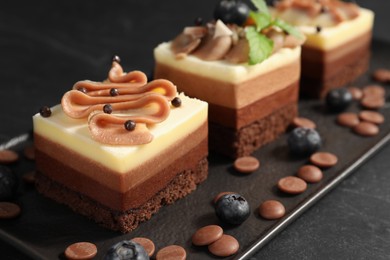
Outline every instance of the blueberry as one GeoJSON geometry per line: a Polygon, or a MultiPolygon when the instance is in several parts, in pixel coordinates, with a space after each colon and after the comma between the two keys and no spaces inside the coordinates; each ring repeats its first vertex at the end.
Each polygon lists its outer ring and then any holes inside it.
{"type": "Polygon", "coordinates": [[[337,88],[329,91],[326,96],[326,104],[331,111],[335,112],[339,112],[345,110],[351,103],[353,99],[352,95],[347,88],[337,88]]]}
{"type": "Polygon", "coordinates": [[[16,193],[17,187],[18,189],[18,184],[19,182],[17,177],[9,168],[4,166],[0,166],[0,201],[7,200],[13,197],[16,193]]]}
{"type": "Polygon", "coordinates": [[[242,25],[247,19],[249,15],[249,8],[246,4],[236,0],[221,0],[217,5],[214,11],[214,17],[217,21],[218,19],[222,20],[224,23],[228,24],[232,24],[233,23],[238,25],[242,25]]]}
{"type": "Polygon", "coordinates": [[[244,222],[248,218],[250,214],[250,208],[249,204],[246,199],[242,196],[238,194],[228,194],[221,197],[217,202],[215,206],[216,216],[223,222],[231,224],[240,224],[244,222]]]}
{"type": "Polygon", "coordinates": [[[316,151],[321,147],[322,143],[321,137],[320,136],[316,130],[308,128],[298,127],[294,129],[293,129],[289,135],[287,140],[290,151],[295,155],[308,155],[316,151]]]}
{"type": "Polygon", "coordinates": [[[140,244],[133,242],[129,240],[124,240],[115,244],[109,249],[104,258],[104,260],[149,260],[149,256],[145,250],[140,244]]]}

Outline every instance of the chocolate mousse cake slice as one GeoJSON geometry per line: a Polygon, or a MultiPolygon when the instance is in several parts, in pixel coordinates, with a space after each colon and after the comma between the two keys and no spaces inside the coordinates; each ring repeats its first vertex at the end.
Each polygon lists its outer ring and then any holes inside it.
{"type": "Polygon", "coordinates": [[[232,14],[245,9],[243,2],[228,1],[236,5],[227,10],[225,1],[221,1],[217,6],[215,12],[215,19],[207,24],[187,27],[172,41],[162,43],[154,49],[155,65],[155,78],[167,78],[176,84],[179,90],[192,97],[196,97],[209,103],[209,139],[210,149],[228,156],[234,158],[250,154],[263,145],[273,140],[283,133],[297,114],[297,104],[299,88],[301,45],[305,38],[298,30],[278,19],[272,19],[264,1],[253,1],[260,10],[247,12],[238,17],[232,14]],[[236,17],[233,21],[230,17],[236,17]]]}
{"type": "Polygon", "coordinates": [[[59,202],[67,205],[75,211],[88,217],[105,227],[123,232],[128,232],[134,229],[142,222],[147,220],[165,204],[170,204],[195,190],[197,185],[207,178],[208,170],[208,146],[207,103],[176,92],[176,86],[169,81],[160,79],[148,82],[144,73],[137,71],[124,73],[117,59],[114,61],[107,80],[103,82],[81,81],[76,83],[73,88],[63,96],[61,104],[51,108],[51,113],[37,114],[33,117],[37,172],[36,185],[39,192],[59,202]]]}
{"type": "Polygon", "coordinates": [[[338,0],[282,0],[276,2],[273,12],[275,16],[279,17],[300,28],[305,34],[307,39],[302,48],[302,78],[301,91],[303,95],[311,97],[323,98],[330,89],[340,87],[352,82],[368,70],[369,65],[370,55],[370,48],[374,15],[372,11],[359,7],[356,3],[346,2],[338,0]]]}

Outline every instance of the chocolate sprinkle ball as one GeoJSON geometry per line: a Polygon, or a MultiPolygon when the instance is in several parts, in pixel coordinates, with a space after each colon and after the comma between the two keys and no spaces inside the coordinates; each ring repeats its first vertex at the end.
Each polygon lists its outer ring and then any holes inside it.
{"type": "Polygon", "coordinates": [[[41,116],[46,118],[51,116],[52,113],[50,108],[48,106],[44,106],[40,108],[39,112],[41,116]]]}
{"type": "Polygon", "coordinates": [[[87,89],[83,87],[81,87],[77,89],[79,91],[83,93],[87,93],[87,89]]]}
{"type": "Polygon", "coordinates": [[[264,218],[270,220],[278,219],[284,216],[286,211],[284,205],[280,202],[276,200],[266,200],[268,201],[264,201],[259,207],[259,215],[264,218]]]}
{"type": "Polygon", "coordinates": [[[149,239],[144,237],[136,237],[131,239],[131,241],[132,241],[139,244],[140,245],[144,248],[150,258],[154,253],[155,251],[155,246],[152,240],[149,239]]]}
{"type": "Polygon", "coordinates": [[[129,120],[125,122],[124,125],[125,129],[129,131],[133,131],[136,127],[136,123],[134,121],[130,120],[129,120]]]}
{"type": "Polygon", "coordinates": [[[357,125],[360,121],[358,115],[354,113],[350,112],[346,112],[338,115],[336,120],[339,125],[349,127],[353,127],[357,125]]]}
{"type": "Polygon", "coordinates": [[[322,170],[317,167],[312,165],[303,165],[298,171],[297,176],[307,182],[312,183],[316,183],[322,180],[323,176],[322,170]]]}
{"type": "Polygon", "coordinates": [[[239,172],[247,174],[255,171],[260,167],[260,163],[257,158],[250,156],[243,156],[245,157],[241,157],[235,160],[234,164],[234,168],[239,172]]]}
{"type": "Polygon", "coordinates": [[[202,246],[209,245],[221,238],[223,234],[223,230],[220,226],[216,225],[209,225],[203,227],[199,229],[193,234],[192,239],[192,243],[197,246],[202,246]]]}
{"type": "Polygon", "coordinates": [[[167,260],[171,259],[178,260],[185,260],[186,258],[186,252],[184,248],[180,246],[176,245],[171,245],[161,249],[157,252],[156,259],[157,260],[167,260]]]}
{"type": "Polygon", "coordinates": [[[112,61],[115,62],[120,63],[121,61],[120,57],[116,55],[114,57],[113,55],[112,61]]]}
{"type": "Polygon", "coordinates": [[[277,185],[280,191],[290,194],[299,194],[304,192],[307,188],[307,183],[303,180],[300,178],[292,176],[288,176],[279,180],[277,185]]]}
{"type": "Polygon", "coordinates": [[[119,94],[118,89],[114,88],[110,89],[110,95],[113,96],[118,96],[119,94]]]}
{"type": "Polygon", "coordinates": [[[66,248],[65,252],[64,252],[67,259],[77,260],[86,259],[91,259],[96,256],[97,252],[97,248],[96,245],[88,242],[79,242],[72,244],[66,248]]]}
{"type": "Polygon", "coordinates": [[[182,103],[181,99],[178,97],[176,97],[172,99],[171,104],[175,107],[180,107],[182,103]]]}
{"type": "Polygon", "coordinates": [[[363,136],[369,137],[370,136],[374,136],[378,134],[379,133],[379,129],[378,126],[372,123],[368,122],[361,122],[353,128],[353,131],[357,134],[363,136]]]}
{"type": "Polygon", "coordinates": [[[111,114],[113,110],[111,105],[109,104],[107,104],[103,106],[103,112],[107,114],[111,114]]]}
{"type": "Polygon", "coordinates": [[[229,235],[223,234],[221,238],[216,241],[208,246],[209,251],[215,256],[224,257],[230,256],[234,254],[238,251],[239,247],[239,244],[237,240],[233,237],[229,235]]]}
{"type": "Polygon", "coordinates": [[[331,167],[337,164],[338,160],[337,156],[331,153],[325,152],[318,152],[314,154],[310,157],[311,164],[312,163],[317,166],[322,168],[326,168],[331,167]]]}

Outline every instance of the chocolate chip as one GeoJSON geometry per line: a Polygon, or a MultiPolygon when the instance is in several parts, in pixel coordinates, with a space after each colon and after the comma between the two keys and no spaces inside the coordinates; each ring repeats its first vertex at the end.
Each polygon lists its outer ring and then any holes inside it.
{"type": "Polygon", "coordinates": [[[20,207],[16,204],[8,202],[0,202],[0,219],[11,219],[16,217],[20,215],[21,211],[20,207]]]}
{"type": "Polygon", "coordinates": [[[245,157],[241,157],[235,160],[234,164],[234,168],[238,171],[242,173],[251,173],[255,171],[259,168],[260,164],[260,163],[257,158],[250,156],[243,156],[245,157]]]}
{"type": "Polygon", "coordinates": [[[319,152],[312,154],[310,158],[311,163],[312,163],[317,166],[323,168],[327,168],[333,166],[337,164],[338,160],[337,156],[331,153],[327,152],[319,152]]]}
{"type": "Polygon", "coordinates": [[[292,122],[293,126],[296,127],[302,127],[314,129],[316,128],[316,124],[311,120],[303,117],[295,117],[292,122]]]}
{"type": "Polygon", "coordinates": [[[181,99],[178,97],[176,97],[172,99],[171,104],[175,107],[180,107],[182,103],[181,99]]]}
{"type": "Polygon", "coordinates": [[[34,184],[36,179],[36,173],[35,171],[31,171],[26,173],[22,176],[23,181],[24,181],[29,184],[34,184]]]}
{"type": "Polygon", "coordinates": [[[271,220],[278,219],[284,216],[286,211],[284,205],[280,202],[276,200],[266,200],[268,201],[264,201],[259,207],[259,213],[261,217],[271,220]]]}
{"type": "Polygon", "coordinates": [[[280,190],[286,193],[293,194],[299,194],[304,192],[307,188],[307,183],[303,180],[297,177],[292,176],[289,176],[282,178],[279,180],[277,185],[280,190]]]}
{"type": "Polygon", "coordinates": [[[382,124],[385,120],[384,116],[381,114],[375,111],[364,110],[359,113],[359,118],[364,121],[376,124],[382,124]]]}
{"type": "Polygon", "coordinates": [[[214,205],[222,196],[229,194],[234,194],[237,192],[233,192],[228,191],[224,192],[221,192],[214,197],[213,201],[214,205]]]}
{"type": "Polygon", "coordinates": [[[116,55],[114,57],[113,55],[112,61],[115,62],[120,63],[121,61],[120,57],[116,55]]]}
{"type": "Polygon", "coordinates": [[[216,241],[208,246],[209,251],[215,256],[224,257],[230,256],[234,254],[238,251],[239,247],[239,244],[237,240],[233,237],[229,235],[223,234],[221,238],[216,241]]]}
{"type": "Polygon", "coordinates": [[[180,246],[176,245],[171,245],[161,249],[157,252],[156,259],[157,260],[167,260],[171,259],[180,260],[185,260],[186,258],[186,252],[184,248],[180,246]]]}
{"type": "Polygon", "coordinates": [[[390,70],[388,69],[377,69],[373,74],[373,79],[379,82],[385,83],[390,82],[390,70]]]}
{"type": "Polygon", "coordinates": [[[307,182],[311,183],[315,183],[321,181],[323,177],[323,175],[322,171],[318,167],[311,165],[305,165],[301,167],[300,167],[298,171],[297,176],[307,182]]]}
{"type": "Polygon", "coordinates": [[[27,159],[32,160],[36,159],[35,158],[35,148],[32,144],[31,146],[28,146],[24,148],[24,155],[27,159]]]}
{"type": "Polygon", "coordinates": [[[107,114],[111,114],[113,111],[112,106],[109,104],[107,104],[103,106],[103,112],[107,114]]]}
{"type": "Polygon", "coordinates": [[[369,97],[367,96],[373,97],[371,96],[380,97],[384,97],[385,95],[385,90],[382,86],[376,85],[369,85],[365,87],[364,86],[363,91],[364,97],[369,97]]]}
{"type": "Polygon", "coordinates": [[[136,237],[131,239],[131,241],[132,241],[139,244],[144,248],[150,258],[154,253],[155,251],[155,246],[152,240],[149,239],[144,237],[136,237]]]}
{"type": "Polygon", "coordinates": [[[379,133],[379,129],[378,126],[372,123],[368,122],[361,122],[353,128],[354,132],[362,136],[374,136],[378,134],[379,133]]]}
{"type": "Polygon", "coordinates": [[[8,164],[16,162],[19,158],[19,155],[15,152],[11,150],[0,150],[0,163],[4,164],[8,164]]]}
{"type": "Polygon", "coordinates": [[[110,89],[110,92],[109,92],[111,96],[118,96],[119,94],[118,89],[114,88],[110,89]]]}
{"type": "Polygon", "coordinates": [[[48,106],[44,106],[40,108],[39,112],[41,116],[46,118],[51,116],[52,112],[50,108],[48,106]]]}
{"type": "Polygon", "coordinates": [[[363,91],[360,89],[356,87],[349,87],[348,90],[351,94],[354,100],[360,100],[363,96],[363,91]]]}
{"type": "Polygon", "coordinates": [[[350,112],[346,112],[338,115],[336,120],[338,124],[344,126],[349,127],[353,127],[357,125],[360,121],[358,115],[354,113],[350,112]]]}
{"type": "Polygon", "coordinates": [[[377,96],[367,96],[362,99],[360,103],[364,108],[371,109],[375,110],[376,109],[382,108],[385,104],[385,100],[383,97],[377,96]]]}
{"type": "Polygon", "coordinates": [[[91,259],[96,256],[97,252],[97,248],[95,244],[88,242],[79,242],[72,244],[66,248],[65,253],[66,258],[69,259],[75,260],[84,259],[91,259]]]}
{"type": "Polygon", "coordinates": [[[221,238],[223,234],[223,230],[220,226],[216,225],[209,225],[203,227],[199,229],[193,234],[192,239],[192,243],[197,246],[202,246],[209,245],[214,242],[221,238]]]}
{"type": "Polygon", "coordinates": [[[136,122],[135,122],[132,120],[127,120],[124,124],[125,129],[129,131],[133,131],[136,127],[136,122]]]}

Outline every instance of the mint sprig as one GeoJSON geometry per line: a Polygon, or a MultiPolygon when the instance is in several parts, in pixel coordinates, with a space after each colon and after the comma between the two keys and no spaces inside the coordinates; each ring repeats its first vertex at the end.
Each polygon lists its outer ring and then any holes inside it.
{"type": "Polygon", "coordinates": [[[273,25],[278,27],[289,34],[294,36],[295,37],[299,39],[303,39],[303,37],[302,33],[293,26],[289,24],[284,21],[277,18],[272,22],[273,25]]]}
{"type": "Polygon", "coordinates": [[[251,0],[251,1],[255,7],[256,7],[258,11],[262,12],[262,13],[270,18],[271,16],[270,12],[266,3],[264,0],[251,0]]]}
{"type": "Polygon", "coordinates": [[[269,38],[262,34],[259,34],[257,30],[252,26],[246,29],[246,37],[248,41],[249,45],[249,62],[248,60],[249,65],[254,65],[263,61],[268,58],[271,54],[273,49],[273,41],[269,39],[269,38]]]}
{"type": "Polygon", "coordinates": [[[259,32],[263,29],[269,27],[271,23],[271,18],[264,13],[255,12],[251,11],[250,14],[250,16],[253,20],[255,22],[257,31],[259,31],[259,32]]]}

